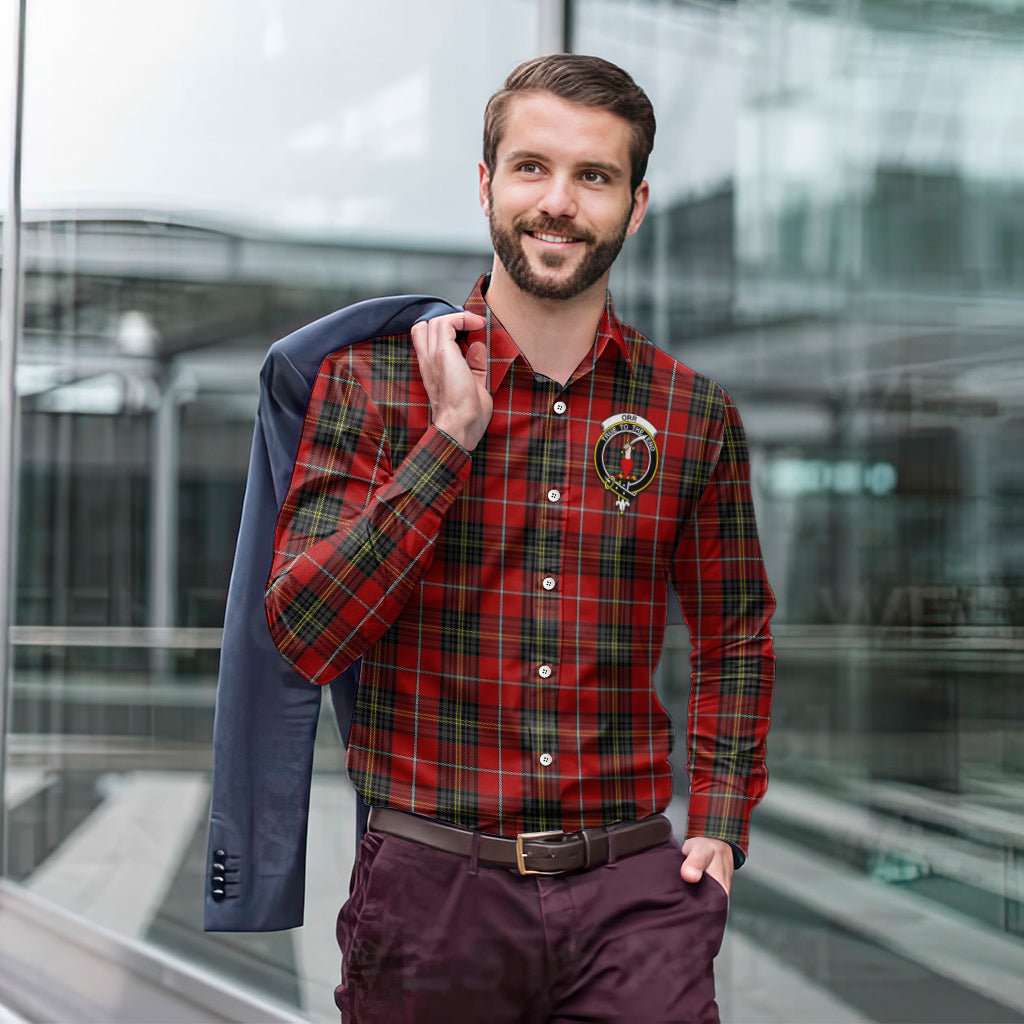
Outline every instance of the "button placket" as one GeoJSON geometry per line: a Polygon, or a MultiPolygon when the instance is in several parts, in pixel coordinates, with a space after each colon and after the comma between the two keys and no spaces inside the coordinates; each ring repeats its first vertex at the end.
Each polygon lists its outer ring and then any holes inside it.
{"type": "MultiPolygon", "coordinates": [[[[569,462],[568,437],[570,430],[567,401],[557,396],[553,382],[548,382],[547,416],[540,415],[535,422],[539,434],[543,430],[543,443],[535,445],[538,477],[532,497],[543,547],[539,549],[536,565],[538,570],[537,615],[548,625],[538,634],[532,682],[535,698],[536,715],[528,715],[533,776],[532,792],[541,800],[558,800],[558,778],[561,770],[557,762],[559,685],[557,671],[563,625],[561,621],[561,601],[564,579],[563,537],[568,507],[569,462]]],[[[571,579],[567,582],[572,593],[571,579]]]]}

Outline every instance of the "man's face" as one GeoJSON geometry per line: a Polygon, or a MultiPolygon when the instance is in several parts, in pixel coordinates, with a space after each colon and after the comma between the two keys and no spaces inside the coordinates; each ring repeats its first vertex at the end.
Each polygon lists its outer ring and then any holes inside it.
{"type": "Polygon", "coordinates": [[[637,230],[647,207],[647,184],[643,182],[634,195],[630,188],[630,127],[623,118],[602,109],[570,103],[546,92],[521,95],[511,101],[504,133],[498,145],[493,176],[480,164],[480,200],[489,220],[491,236],[497,258],[516,286],[529,295],[546,299],[570,299],[594,287],[604,291],[609,270],[626,237],[637,230]]]}

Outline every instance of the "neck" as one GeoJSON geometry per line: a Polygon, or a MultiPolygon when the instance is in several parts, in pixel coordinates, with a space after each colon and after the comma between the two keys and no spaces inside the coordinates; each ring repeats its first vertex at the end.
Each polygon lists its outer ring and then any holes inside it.
{"type": "Polygon", "coordinates": [[[522,291],[506,273],[503,266],[495,255],[490,283],[486,293],[486,303],[513,339],[534,370],[564,385],[593,346],[596,332],[604,312],[608,273],[585,291],[570,299],[542,299],[522,291]]]}

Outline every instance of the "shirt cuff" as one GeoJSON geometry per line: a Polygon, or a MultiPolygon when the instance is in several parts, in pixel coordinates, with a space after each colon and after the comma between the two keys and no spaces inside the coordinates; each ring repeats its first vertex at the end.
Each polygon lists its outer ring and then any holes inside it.
{"type": "Polygon", "coordinates": [[[446,439],[462,453],[471,458],[472,454],[470,450],[466,449],[454,438],[434,424],[433,429],[437,434],[446,439]]]}
{"type": "Polygon", "coordinates": [[[419,443],[400,466],[392,482],[384,491],[382,497],[410,520],[416,521],[420,514],[440,519],[461,491],[470,470],[471,455],[453,439],[432,425],[424,434],[419,443]]]}
{"type": "Polygon", "coordinates": [[[713,795],[703,792],[690,792],[688,807],[687,836],[704,836],[728,843],[733,848],[734,860],[737,866],[743,862],[749,836],[749,802],[743,795],[724,792],[724,785],[720,784],[720,790],[713,795]]]}

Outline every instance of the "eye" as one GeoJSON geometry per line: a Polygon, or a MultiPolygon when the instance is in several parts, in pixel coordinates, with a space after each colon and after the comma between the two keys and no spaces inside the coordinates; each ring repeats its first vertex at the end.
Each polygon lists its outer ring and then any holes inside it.
{"type": "Polygon", "coordinates": [[[592,184],[599,184],[607,182],[608,180],[607,176],[601,172],[594,170],[584,171],[582,177],[585,182],[592,184]]]}
{"type": "Polygon", "coordinates": [[[530,161],[526,161],[517,166],[517,170],[526,174],[535,174],[540,172],[540,166],[534,162],[530,161]]]}

